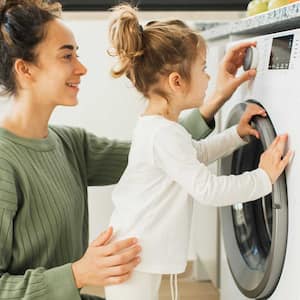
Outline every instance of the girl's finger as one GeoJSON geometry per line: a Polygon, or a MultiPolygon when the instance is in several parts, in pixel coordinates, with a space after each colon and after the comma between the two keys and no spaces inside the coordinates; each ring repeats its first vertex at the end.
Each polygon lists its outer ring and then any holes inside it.
{"type": "Polygon", "coordinates": [[[249,130],[249,134],[256,137],[258,140],[260,137],[259,132],[256,130],[252,128],[249,130]]]}
{"type": "Polygon", "coordinates": [[[268,148],[269,149],[274,149],[272,148],[276,147],[277,144],[280,138],[280,136],[276,136],[273,141],[268,148]]]}
{"type": "Polygon", "coordinates": [[[278,142],[275,147],[277,151],[278,150],[280,152],[281,156],[282,156],[286,147],[287,139],[288,138],[287,134],[283,134],[285,135],[281,135],[278,142]]]}
{"type": "Polygon", "coordinates": [[[288,151],[281,161],[282,168],[284,169],[292,159],[294,155],[294,151],[290,150],[288,150],[288,151]]]}

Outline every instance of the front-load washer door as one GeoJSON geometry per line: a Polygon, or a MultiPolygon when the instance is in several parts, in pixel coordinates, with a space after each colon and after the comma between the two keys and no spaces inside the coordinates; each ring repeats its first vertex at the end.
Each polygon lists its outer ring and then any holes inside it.
{"type": "MultiPolygon", "coordinates": [[[[246,296],[252,299],[264,299],[271,295],[275,289],[280,278],[285,256],[288,226],[288,217],[287,196],[285,176],[283,173],[273,186],[272,193],[266,196],[251,202],[238,204],[226,207],[220,209],[224,241],[228,263],[233,277],[240,291],[246,296]]],[[[231,155],[226,157],[221,160],[221,175],[240,174],[244,172],[253,170],[258,167],[260,156],[275,138],[276,134],[269,117],[255,117],[252,124],[258,131],[261,139],[251,138],[249,143],[236,151],[231,155]]],[[[247,103],[245,102],[235,106],[229,115],[226,127],[230,127],[238,123],[242,114],[245,111],[247,103]]],[[[258,102],[251,100],[246,101],[258,103],[258,102]]]]}

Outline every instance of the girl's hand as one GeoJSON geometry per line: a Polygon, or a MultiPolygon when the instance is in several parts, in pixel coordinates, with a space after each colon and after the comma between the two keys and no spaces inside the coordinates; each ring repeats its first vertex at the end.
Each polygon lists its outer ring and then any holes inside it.
{"type": "Polygon", "coordinates": [[[240,44],[233,46],[225,55],[220,65],[217,79],[216,88],[216,93],[215,91],[216,97],[222,98],[223,103],[228,100],[239,86],[246,81],[252,78],[256,75],[256,70],[252,69],[245,72],[240,76],[236,77],[237,70],[242,66],[244,61],[245,55],[247,48],[252,46],[256,46],[256,42],[245,42],[240,44]]]}
{"type": "Polygon", "coordinates": [[[266,113],[264,109],[258,105],[257,105],[253,103],[249,103],[239,122],[237,127],[237,131],[240,137],[243,138],[246,136],[251,135],[255,136],[258,140],[259,138],[259,132],[250,125],[250,122],[253,117],[257,115],[264,117],[266,116],[266,113]]]}
{"type": "Polygon", "coordinates": [[[290,149],[284,156],[284,153],[288,138],[288,134],[284,134],[276,137],[273,142],[264,153],[263,152],[260,158],[259,168],[263,169],[269,176],[272,183],[273,184],[284,170],[287,165],[292,157],[293,153],[290,149]]]}
{"type": "Polygon", "coordinates": [[[109,242],[112,236],[113,230],[111,227],[106,231],[101,233],[97,239],[91,243],[82,258],[72,264],[72,268],[77,288],[81,288],[88,285],[97,286],[103,286],[122,283],[128,279],[132,271],[140,262],[138,255],[142,248],[137,244],[137,240],[134,238],[130,238],[125,240],[114,242],[109,242]]]}

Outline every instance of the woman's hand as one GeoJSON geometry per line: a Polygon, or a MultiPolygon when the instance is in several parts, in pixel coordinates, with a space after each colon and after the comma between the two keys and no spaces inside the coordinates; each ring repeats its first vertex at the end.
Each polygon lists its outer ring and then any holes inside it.
{"type": "Polygon", "coordinates": [[[108,230],[100,234],[96,240],[92,242],[81,259],[72,264],[72,268],[77,288],[81,288],[88,285],[99,286],[103,286],[122,283],[128,279],[131,273],[141,260],[138,256],[142,248],[137,243],[137,238],[130,238],[125,240],[114,242],[109,242],[112,236],[113,230],[110,226],[108,230]]]}
{"type": "Polygon", "coordinates": [[[269,176],[270,179],[273,184],[284,170],[287,165],[292,157],[293,153],[290,149],[284,156],[284,153],[288,138],[287,133],[276,137],[272,143],[267,149],[261,156],[260,159],[259,168],[263,169],[269,176]]]}
{"type": "Polygon", "coordinates": [[[237,77],[236,75],[237,71],[243,64],[247,48],[252,46],[256,46],[256,42],[246,42],[233,46],[225,55],[220,65],[217,79],[216,88],[216,93],[224,102],[229,99],[238,87],[243,83],[248,80],[252,78],[256,75],[256,70],[252,69],[244,72],[241,76],[237,77]]]}
{"type": "Polygon", "coordinates": [[[243,138],[249,135],[252,135],[259,139],[259,132],[254,128],[250,125],[250,122],[253,117],[257,115],[264,117],[266,116],[266,112],[265,111],[262,107],[258,105],[253,103],[248,103],[245,111],[241,117],[237,127],[237,131],[240,137],[243,138]]]}
{"type": "Polygon", "coordinates": [[[236,77],[237,70],[242,66],[244,61],[245,53],[248,47],[255,46],[257,42],[245,42],[235,46],[228,51],[224,57],[220,65],[217,79],[216,88],[213,94],[204,103],[199,109],[201,114],[207,122],[211,121],[216,113],[220,108],[232,95],[237,88],[244,82],[252,78],[256,75],[256,70],[253,69],[245,72],[240,76],[236,77]]]}

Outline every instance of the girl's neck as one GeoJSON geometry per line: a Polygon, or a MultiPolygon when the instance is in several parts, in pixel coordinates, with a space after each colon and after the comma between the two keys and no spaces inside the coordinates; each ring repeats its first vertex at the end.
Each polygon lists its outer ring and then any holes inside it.
{"type": "Polygon", "coordinates": [[[39,105],[38,102],[30,101],[29,99],[19,98],[14,99],[10,108],[4,116],[0,122],[0,126],[6,129],[19,136],[27,138],[31,138],[40,139],[44,138],[48,136],[48,122],[54,107],[48,107],[44,105],[39,105]]]}
{"type": "Polygon", "coordinates": [[[160,97],[152,97],[154,98],[149,98],[149,102],[147,107],[143,115],[160,115],[169,120],[177,122],[178,120],[179,115],[181,111],[180,109],[173,106],[164,98],[160,97]]]}

